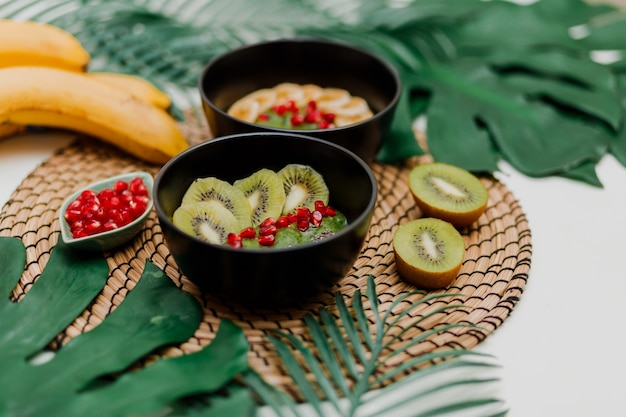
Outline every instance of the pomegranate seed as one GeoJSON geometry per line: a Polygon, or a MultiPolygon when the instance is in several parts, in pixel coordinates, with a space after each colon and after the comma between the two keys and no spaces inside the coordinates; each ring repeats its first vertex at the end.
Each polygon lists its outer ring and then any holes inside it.
{"type": "Polygon", "coordinates": [[[109,188],[106,188],[99,192],[98,194],[99,198],[101,199],[108,200],[112,198],[116,195],[116,193],[113,189],[109,188]]]}
{"type": "Polygon", "coordinates": [[[311,222],[315,227],[319,227],[323,219],[323,215],[320,211],[316,210],[311,213],[310,223],[311,222]]]}
{"type": "Polygon", "coordinates": [[[227,241],[228,245],[235,248],[239,248],[242,247],[242,240],[241,236],[235,233],[229,233],[227,236],[227,241]]]}
{"type": "Polygon", "coordinates": [[[312,100],[307,103],[307,112],[309,109],[313,110],[317,109],[317,104],[315,100],[312,100]]]}
{"type": "Polygon", "coordinates": [[[83,214],[84,215],[88,213],[96,214],[100,208],[100,205],[93,200],[84,205],[82,210],[83,214]]]}
{"type": "Polygon", "coordinates": [[[72,237],[76,239],[88,236],[89,234],[82,228],[76,228],[72,233],[72,237]]]}
{"type": "Polygon", "coordinates": [[[85,200],[89,200],[97,198],[96,197],[96,193],[92,190],[85,190],[81,193],[80,197],[85,200]]]}
{"type": "Polygon", "coordinates": [[[119,225],[123,225],[125,224],[125,220],[123,214],[120,212],[122,211],[118,211],[113,215],[112,215],[110,219],[119,225]]]}
{"type": "Polygon", "coordinates": [[[124,182],[126,181],[116,181],[113,187],[113,190],[117,192],[121,192],[128,189],[128,183],[124,182]]]}
{"type": "Polygon", "coordinates": [[[259,236],[266,236],[270,234],[274,234],[274,236],[277,232],[277,228],[276,225],[272,224],[267,226],[259,228],[259,236]]]}
{"type": "Polygon", "coordinates": [[[132,180],[131,181],[128,186],[129,190],[136,196],[147,196],[148,194],[148,190],[142,179],[139,177],[137,177],[132,180]]]}
{"type": "Polygon", "coordinates": [[[294,114],[290,119],[291,124],[294,126],[298,126],[302,124],[304,120],[304,118],[302,115],[298,114],[294,114]]]}
{"type": "Polygon", "coordinates": [[[285,114],[287,111],[287,107],[284,105],[277,105],[279,106],[275,106],[273,109],[274,112],[281,116],[285,114]]]}
{"type": "Polygon", "coordinates": [[[252,227],[248,227],[246,228],[245,228],[240,232],[240,236],[245,239],[250,239],[256,237],[256,230],[252,227]]]}
{"type": "Polygon", "coordinates": [[[86,222],[84,230],[92,234],[101,230],[102,224],[101,222],[95,219],[86,222]]]}
{"type": "Polygon", "coordinates": [[[329,122],[323,119],[318,122],[318,128],[321,129],[328,129],[331,125],[329,122]]]}
{"type": "Polygon", "coordinates": [[[64,216],[66,220],[70,223],[76,222],[78,220],[82,218],[82,210],[78,209],[68,209],[65,214],[64,216]]]}
{"type": "Polygon", "coordinates": [[[120,196],[115,196],[109,200],[109,205],[112,207],[117,208],[121,208],[123,205],[123,201],[118,197],[120,196]]]}
{"type": "Polygon", "coordinates": [[[305,120],[310,123],[315,123],[321,120],[322,120],[322,112],[318,110],[314,110],[312,111],[307,113],[305,120]]]}
{"type": "Polygon", "coordinates": [[[285,105],[285,106],[289,112],[294,113],[298,113],[299,110],[294,100],[288,100],[285,105]]]}
{"type": "Polygon", "coordinates": [[[107,219],[107,212],[105,208],[105,207],[100,206],[95,214],[95,218],[101,221],[106,221],[107,219]]]}
{"type": "Polygon", "coordinates": [[[290,224],[296,223],[297,221],[297,215],[294,213],[289,213],[288,215],[287,213],[287,218],[290,224]]]}
{"type": "Polygon", "coordinates": [[[326,207],[325,203],[321,200],[316,200],[314,203],[314,209],[320,211],[321,211],[326,207]]]}
{"type": "Polygon", "coordinates": [[[274,218],[270,217],[269,217],[263,221],[259,226],[259,228],[263,228],[268,226],[273,225],[277,222],[276,221],[274,218]]]}
{"type": "Polygon", "coordinates": [[[325,209],[325,216],[332,217],[333,217],[336,215],[336,211],[333,207],[329,206],[328,205],[325,209]]]}
{"type": "Polygon", "coordinates": [[[120,227],[114,222],[115,221],[109,220],[107,222],[103,224],[102,229],[102,231],[108,231],[116,229],[120,227]]]}
{"type": "Polygon", "coordinates": [[[258,116],[258,120],[261,121],[268,121],[269,119],[269,115],[268,115],[264,113],[258,116]]]}
{"type": "Polygon", "coordinates": [[[326,113],[323,115],[323,119],[327,121],[329,123],[333,123],[335,119],[335,114],[333,113],[326,113]]]}
{"type": "Polygon", "coordinates": [[[79,199],[73,201],[68,205],[67,210],[81,210],[82,204],[81,200],[77,200],[79,199]]]}
{"type": "Polygon", "coordinates": [[[308,222],[308,220],[310,216],[310,210],[306,207],[301,207],[296,210],[296,216],[299,222],[300,219],[306,219],[308,222]]]}
{"type": "Polygon", "coordinates": [[[304,232],[308,230],[309,228],[309,219],[299,218],[297,222],[297,227],[299,231],[304,232]]]}
{"type": "Polygon", "coordinates": [[[273,234],[268,234],[270,235],[261,236],[259,237],[258,242],[261,246],[273,246],[275,242],[275,235],[273,234]]]}
{"type": "Polygon", "coordinates": [[[288,216],[282,216],[276,221],[275,225],[278,229],[287,227],[290,223],[288,216]]]}
{"type": "Polygon", "coordinates": [[[133,200],[133,193],[129,190],[123,190],[120,195],[120,199],[122,202],[127,204],[128,203],[133,200]]]}

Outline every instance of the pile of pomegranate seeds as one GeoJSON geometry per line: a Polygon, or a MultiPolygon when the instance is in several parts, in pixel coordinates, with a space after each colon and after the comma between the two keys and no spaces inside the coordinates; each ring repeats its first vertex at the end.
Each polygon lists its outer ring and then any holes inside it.
{"type": "Polygon", "coordinates": [[[243,239],[256,239],[261,246],[273,246],[275,241],[278,230],[294,224],[297,229],[301,232],[305,232],[311,227],[319,227],[324,217],[334,217],[337,211],[331,206],[325,205],[323,201],[319,200],[314,203],[314,209],[312,212],[309,208],[303,207],[298,208],[295,213],[282,216],[277,219],[270,217],[264,220],[259,226],[258,231],[253,227],[244,228],[239,234],[231,233],[227,236],[227,244],[234,248],[241,248],[243,245],[243,239]]]}
{"type": "Polygon", "coordinates": [[[81,193],[78,198],[69,204],[64,215],[74,238],[79,238],[94,235],[99,233],[116,229],[130,223],[139,217],[145,212],[150,201],[149,192],[141,177],[136,177],[129,182],[117,181],[112,188],[106,188],[97,193],[92,190],[86,190],[81,193]]]}
{"type": "MultiPolygon", "coordinates": [[[[326,113],[322,111],[317,107],[317,103],[313,100],[309,102],[304,108],[299,108],[293,100],[288,100],[286,103],[273,106],[271,112],[282,117],[288,116],[291,127],[298,127],[306,124],[314,126],[310,128],[325,129],[334,127],[333,123],[335,118],[334,113],[326,113]]],[[[257,121],[262,122],[267,122],[270,118],[270,114],[266,113],[262,113],[258,117],[257,121]]]]}

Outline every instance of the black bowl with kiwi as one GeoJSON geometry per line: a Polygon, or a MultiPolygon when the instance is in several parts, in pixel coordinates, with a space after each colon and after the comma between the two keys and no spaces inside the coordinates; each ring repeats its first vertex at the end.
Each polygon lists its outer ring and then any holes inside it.
{"type": "MultiPolygon", "coordinates": [[[[313,296],[330,288],[350,270],[360,251],[369,228],[377,195],[377,182],[369,166],[361,159],[347,149],[320,139],[304,135],[275,132],[258,132],[225,136],[198,144],[181,153],[165,164],[156,177],[154,185],[154,204],[168,249],[183,273],[206,293],[228,301],[250,306],[292,306],[304,303],[313,296]],[[281,247],[233,247],[225,243],[210,243],[204,236],[212,234],[181,227],[174,219],[175,213],[182,210],[183,202],[209,192],[197,189],[202,186],[201,178],[216,178],[228,186],[265,170],[277,172],[291,165],[310,167],[323,179],[328,191],[326,205],[345,217],[346,226],[324,238],[281,247]]],[[[194,225],[200,223],[219,224],[214,230],[219,231],[226,219],[222,210],[218,216],[209,208],[200,214],[178,213],[179,217],[194,225]]],[[[304,173],[298,181],[309,188],[309,175],[304,173]]]]}
{"type": "Polygon", "coordinates": [[[211,131],[216,136],[257,131],[293,132],[321,138],[351,150],[368,163],[373,161],[389,129],[401,90],[401,81],[396,71],[389,63],[372,53],[347,44],[319,39],[300,38],[269,41],[241,47],[227,52],[211,60],[204,69],[199,80],[199,88],[204,111],[211,131]],[[305,115],[304,107],[309,100],[319,101],[318,108],[322,108],[322,102],[329,106],[325,113],[333,115],[333,123],[330,127],[306,122],[296,125],[290,122],[291,115],[278,117],[267,107],[282,105],[291,98],[280,89],[277,98],[270,100],[260,100],[259,114],[266,113],[272,116],[268,122],[255,121],[256,115],[248,104],[244,109],[243,114],[231,112],[237,102],[260,91],[267,91],[285,84],[307,88],[306,93],[298,97],[300,108],[305,115]],[[371,113],[365,116],[359,111],[364,103],[371,113]],[[345,95],[328,97],[331,92],[337,94],[338,90],[348,95],[349,101],[345,95]],[[312,96],[311,87],[318,88],[312,96]],[[320,87],[324,92],[324,96],[320,97],[320,87]]]}

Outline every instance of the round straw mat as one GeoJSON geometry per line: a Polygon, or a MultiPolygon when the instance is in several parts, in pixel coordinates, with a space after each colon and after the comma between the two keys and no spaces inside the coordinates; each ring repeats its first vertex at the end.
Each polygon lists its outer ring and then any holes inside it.
{"type": "MultiPolygon", "coordinates": [[[[110,276],[106,286],[88,309],[53,342],[53,346],[58,346],[101,322],[107,314],[123,301],[126,293],[135,286],[147,258],[161,268],[181,289],[194,295],[204,307],[204,319],[194,336],[181,346],[167,349],[161,355],[174,355],[197,350],[211,342],[222,318],[228,318],[243,328],[250,344],[249,360],[251,364],[267,381],[293,393],[293,386],[272,346],[264,336],[269,329],[283,329],[308,340],[303,318],[308,313],[315,314],[322,305],[335,315],[334,292],[341,292],[349,305],[356,289],[365,292],[368,276],[372,275],[376,281],[381,315],[398,296],[416,289],[403,281],[396,272],[391,242],[398,225],[420,216],[407,187],[408,166],[372,164],[379,186],[379,195],[370,230],[360,254],[352,269],[337,285],[298,308],[270,310],[249,310],[243,307],[224,303],[209,295],[203,294],[180,272],[168,251],[155,212],[151,214],[141,233],[128,245],[105,255],[110,266],[110,276]]],[[[397,324],[399,329],[411,327],[391,347],[404,344],[425,330],[450,323],[469,323],[477,327],[454,327],[416,345],[384,366],[390,367],[421,354],[447,348],[472,348],[502,324],[519,300],[527,280],[531,256],[531,236],[525,215],[512,193],[500,182],[492,178],[480,178],[489,190],[490,198],[486,211],[476,223],[462,231],[466,244],[466,256],[457,279],[443,292],[456,294],[421,304],[397,324]],[[433,314],[445,305],[464,305],[433,314]],[[419,326],[411,325],[419,318],[426,318],[419,326]]],[[[62,149],[34,170],[13,193],[0,215],[0,235],[21,237],[27,249],[27,266],[20,282],[14,291],[14,299],[19,300],[41,273],[52,249],[59,237],[58,211],[64,199],[76,189],[105,177],[135,170],[146,170],[155,174],[158,170],[91,138],[80,138],[75,142],[62,149]]],[[[185,125],[190,143],[209,139],[192,126],[185,125]]],[[[417,294],[409,297],[395,309],[401,309],[424,296],[417,294]]],[[[365,303],[366,313],[374,323],[369,303],[365,303]]]]}

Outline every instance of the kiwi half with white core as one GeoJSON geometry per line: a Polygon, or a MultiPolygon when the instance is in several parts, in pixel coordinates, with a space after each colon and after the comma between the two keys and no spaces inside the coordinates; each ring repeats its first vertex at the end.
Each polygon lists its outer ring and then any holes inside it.
{"type": "Polygon", "coordinates": [[[174,224],[184,232],[190,235],[214,244],[224,244],[229,233],[238,233],[241,228],[239,221],[231,211],[216,201],[212,200],[207,202],[196,202],[182,205],[174,211],[172,219],[174,224]]]}
{"type": "Polygon", "coordinates": [[[252,225],[257,226],[266,219],[270,217],[277,219],[281,215],[286,198],[282,179],[277,173],[269,169],[264,168],[259,170],[247,177],[234,182],[232,185],[241,190],[247,199],[251,207],[252,213],[252,225]]]}
{"type": "Polygon", "coordinates": [[[427,217],[434,217],[448,221],[457,227],[468,226],[479,218],[486,208],[488,201],[488,191],[478,178],[468,171],[456,166],[444,163],[433,162],[415,166],[409,173],[409,188],[418,206],[427,217]]]}
{"type": "Polygon", "coordinates": [[[252,225],[252,209],[243,191],[227,182],[214,177],[206,177],[197,179],[191,184],[183,196],[181,205],[186,205],[201,202],[207,202],[214,201],[230,211],[240,223],[241,228],[247,227],[252,225]]]}
{"type": "Polygon", "coordinates": [[[434,218],[422,218],[402,224],[397,230],[392,241],[397,270],[402,278],[420,288],[429,289],[439,289],[447,287],[457,277],[462,264],[465,252],[465,244],[463,238],[456,228],[448,222],[434,218]]]}
{"type": "Polygon", "coordinates": [[[315,202],[320,199],[327,206],[329,199],[329,191],[325,182],[322,176],[310,166],[298,164],[288,164],[277,173],[282,179],[286,197],[283,209],[281,214],[288,214],[293,212],[300,207],[306,207],[313,211],[315,202]]]}

